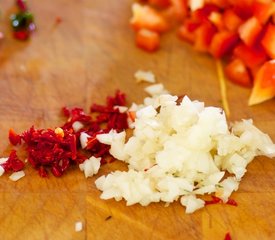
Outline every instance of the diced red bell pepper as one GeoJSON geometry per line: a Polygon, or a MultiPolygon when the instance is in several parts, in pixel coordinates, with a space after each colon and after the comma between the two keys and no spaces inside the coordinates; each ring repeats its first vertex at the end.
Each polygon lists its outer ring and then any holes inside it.
{"type": "Polygon", "coordinates": [[[155,51],[159,48],[160,44],[160,35],[156,32],[151,31],[147,29],[140,29],[136,34],[136,44],[138,47],[150,52],[155,51]]]}
{"type": "Polygon", "coordinates": [[[210,54],[216,58],[220,58],[224,56],[230,52],[235,46],[238,42],[239,38],[237,33],[226,31],[220,31],[215,34],[212,39],[209,50],[210,54]]]}
{"type": "Polygon", "coordinates": [[[187,16],[188,12],[188,0],[171,0],[173,10],[174,14],[174,18],[175,16],[177,20],[182,20],[187,16]]]}
{"type": "Polygon", "coordinates": [[[228,7],[229,7],[229,3],[228,0],[208,0],[207,2],[211,4],[213,4],[219,7],[220,8],[224,9],[228,7]]]}
{"type": "Polygon", "coordinates": [[[164,32],[168,30],[168,24],[162,15],[157,11],[153,8],[149,6],[143,6],[137,3],[135,3],[132,8],[133,16],[131,20],[130,19],[130,23],[134,29],[135,30],[137,31],[141,29],[147,29],[152,31],[161,32],[159,33],[164,32]]]}
{"type": "Polygon", "coordinates": [[[232,31],[236,31],[240,25],[241,25],[243,21],[233,10],[229,8],[230,9],[226,9],[223,14],[223,19],[224,25],[228,30],[232,31]]]}
{"type": "Polygon", "coordinates": [[[265,24],[268,20],[275,12],[275,2],[270,1],[264,2],[259,1],[255,1],[252,6],[253,11],[253,15],[258,19],[261,24],[265,24]]]}
{"type": "Polygon", "coordinates": [[[199,28],[195,30],[194,35],[195,33],[194,49],[198,51],[204,52],[208,52],[209,48],[209,46],[213,37],[217,31],[216,27],[211,23],[205,21],[199,28]]]}
{"type": "Polygon", "coordinates": [[[270,23],[267,28],[266,32],[265,32],[263,37],[261,41],[261,43],[264,48],[266,52],[269,56],[270,58],[275,59],[275,25],[270,23]]]}
{"type": "Polygon", "coordinates": [[[202,24],[191,19],[187,19],[184,21],[184,25],[186,26],[187,31],[192,32],[193,32],[202,24]]]}
{"type": "Polygon", "coordinates": [[[205,4],[202,8],[198,9],[193,12],[191,17],[196,21],[201,23],[208,20],[209,15],[213,12],[219,12],[219,10],[220,10],[218,6],[211,4],[205,4]]]}
{"type": "Polygon", "coordinates": [[[264,63],[268,58],[267,54],[261,46],[261,45],[250,47],[242,43],[235,47],[233,52],[234,56],[242,60],[246,66],[252,69],[264,63]]]}
{"type": "Polygon", "coordinates": [[[228,1],[232,6],[233,11],[242,19],[245,20],[253,16],[253,12],[252,5],[255,0],[228,0],[228,1]]]}
{"type": "Polygon", "coordinates": [[[231,82],[244,87],[252,87],[252,80],[249,71],[241,59],[235,58],[237,59],[233,59],[225,68],[225,74],[231,82]]]}
{"type": "Polygon", "coordinates": [[[166,8],[170,6],[171,4],[171,0],[148,0],[148,3],[154,6],[161,8],[166,8]]]}
{"type": "Polygon", "coordinates": [[[189,30],[187,29],[186,25],[182,25],[178,30],[178,35],[181,39],[190,42],[188,43],[193,43],[195,40],[195,36],[194,32],[187,31],[189,30]]]}
{"type": "Polygon", "coordinates": [[[260,34],[263,28],[262,26],[256,17],[251,17],[242,24],[239,28],[239,33],[240,37],[246,45],[251,46],[253,46],[256,41],[260,36],[260,34]]]}
{"type": "Polygon", "coordinates": [[[253,88],[249,100],[249,105],[254,105],[263,102],[272,98],[275,97],[275,59],[269,61],[264,63],[257,73],[255,79],[253,88]]]}
{"type": "Polygon", "coordinates": [[[222,30],[224,27],[224,23],[223,18],[221,13],[214,11],[209,15],[209,17],[208,18],[210,22],[214,25],[220,30],[222,30]]]}

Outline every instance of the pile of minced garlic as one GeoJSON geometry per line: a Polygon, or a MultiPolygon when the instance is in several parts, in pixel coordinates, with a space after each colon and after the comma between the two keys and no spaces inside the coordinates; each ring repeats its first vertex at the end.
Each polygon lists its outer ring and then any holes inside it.
{"type": "Polygon", "coordinates": [[[206,203],[199,196],[211,194],[227,202],[232,192],[238,189],[240,181],[245,174],[247,165],[257,156],[263,155],[271,158],[275,156],[275,146],[269,136],[261,131],[253,125],[252,120],[244,120],[228,125],[224,111],[216,107],[206,107],[203,102],[192,101],[186,96],[179,100],[177,96],[170,95],[164,88],[162,84],[154,84],[145,89],[151,96],[144,99],[144,104],[140,105],[133,104],[129,111],[135,112],[136,119],[130,124],[134,134],[126,140],[126,131],[118,133],[114,131],[96,136],[99,141],[111,146],[110,152],[115,158],[128,164],[128,171],[116,171],[98,178],[95,183],[97,188],[102,191],[101,198],[106,199],[113,198],[118,201],[124,198],[128,206],[139,202],[143,207],[153,202],[162,202],[170,203],[179,200],[182,205],[186,207],[186,213],[191,213],[203,207],[206,203]]]}

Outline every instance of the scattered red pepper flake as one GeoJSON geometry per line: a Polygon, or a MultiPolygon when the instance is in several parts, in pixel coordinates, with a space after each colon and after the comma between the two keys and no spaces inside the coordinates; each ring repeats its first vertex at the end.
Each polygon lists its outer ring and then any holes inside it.
{"type": "Polygon", "coordinates": [[[60,24],[63,20],[60,16],[57,16],[55,19],[55,23],[56,25],[60,24]]]}
{"type": "Polygon", "coordinates": [[[15,146],[19,144],[21,144],[21,136],[15,133],[16,132],[12,129],[10,129],[9,132],[9,140],[11,144],[15,146]]]}
{"type": "MultiPolygon", "coordinates": [[[[222,199],[219,198],[215,196],[211,196],[212,200],[207,200],[205,201],[205,205],[217,204],[218,203],[223,203],[222,199]]],[[[224,203],[230,205],[234,206],[238,206],[237,202],[233,199],[229,198],[227,202],[224,203]]]]}
{"type": "Polygon", "coordinates": [[[224,238],[224,240],[232,240],[231,236],[229,232],[227,232],[224,238]]]}
{"type": "Polygon", "coordinates": [[[238,206],[237,202],[233,199],[231,199],[229,198],[227,202],[226,203],[226,204],[234,206],[238,206]]]}
{"type": "Polygon", "coordinates": [[[40,166],[40,168],[38,170],[39,175],[43,178],[49,177],[48,176],[48,174],[46,170],[43,166],[40,166]]]}
{"type": "Polygon", "coordinates": [[[22,0],[16,0],[16,3],[18,7],[20,10],[21,11],[23,12],[28,10],[27,9],[26,1],[22,0]]]}
{"type": "Polygon", "coordinates": [[[222,200],[219,198],[215,196],[211,196],[212,200],[209,200],[205,201],[205,205],[209,205],[213,204],[222,203],[222,200]]]}

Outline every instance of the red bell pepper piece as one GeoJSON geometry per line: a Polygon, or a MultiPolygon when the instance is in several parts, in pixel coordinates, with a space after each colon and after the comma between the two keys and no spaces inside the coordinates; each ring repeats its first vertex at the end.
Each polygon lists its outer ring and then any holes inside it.
{"type": "Polygon", "coordinates": [[[148,0],[148,3],[156,7],[162,8],[166,8],[170,6],[171,4],[171,0],[148,0]]]}
{"type": "Polygon", "coordinates": [[[228,0],[231,5],[232,3],[232,8],[235,13],[242,19],[245,20],[253,16],[253,12],[252,5],[254,1],[255,0],[228,0]]]}
{"type": "Polygon", "coordinates": [[[224,23],[223,18],[221,13],[217,12],[212,12],[209,16],[208,18],[211,23],[217,27],[217,29],[221,30],[224,29],[224,23]]]}
{"type": "Polygon", "coordinates": [[[265,51],[261,46],[262,45],[256,45],[252,47],[250,47],[242,43],[235,47],[233,52],[234,56],[242,60],[245,65],[250,68],[254,68],[264,63],[268,58],[268,57],[265,51]]]}
{"type": "Polygon", "coordinates": [[[186,25],[182,25],[178,30],[178,35],[181,39],[190,42],[188,43],[193,43],[195,40],[195,36],[194,32],[190,32],[187,28],[186,25]]]}
{"type": "Polygon", "coordinates": [[[208,0],[207,2],[215,5],[219,7],[220,8],[224,9],[229,6],[229,1],[227,0],[208,0]]]}
{"type": "Polygon", "coordinates": [[[252,6],[253,11],[253,15],[258,19],[261,24],[265,24],[268,20],[275,12],[275,2],[269,1],[271,2],[265,2],[255,1],[252,6]]]}
{"type": "Polygon", "coordinates": [[[225,68],[225,74],[230,81],[240,86],[247,87],[252,87],[252,80],[249,71],[241,59],[235,58],[237,59],[232,60],[225,68]]]}
{"type": "Polygon", "coordinates": [[[210,49],[209,51],[213,57],[218,58],[222,57],[231,51],[235,46],[238,42],[239,38],[237,33],[226,31],[219,31],[221,32],[217,32],[213,37],[210,45],[210,49]]]}
{"type": "Polygon", "coordinates": [[[199,28],[195,30],[194,35],[195,33],[194,49],[198,51],[205,52],[207,52],[209,48],[209,46],[214,35],[217,31],[216,27],[211,23],[209,21],[205,21],[199,28]]]}
{"type": "Polygon", "coordinates": [[[268,26],[266,31],[261,41],[261,43],[264,48],[266,52],[269,56],[270,58],[275,59],[275,25],[270,23],[268,26]]]}
{"type": "Polygon", "coordinates": [[[130,21],[130,23],[134,29],[135,30],[137,31],[141,29],[146,29],[157,32],[164,32],[168,30],[168,24],[162,15],[157,11],[153,8],[149,6],[143,6],[137,3],[134,3],[132,9],[133,13],[133,17],[130,21]]]}
{"type": "Polygon", "coordinates": [[[233,10],[229,8],[224,11],[222,19],[224,23],[224,25],[228,30],[232,31],[236,31],[240,25],[241,25],[243,21],[233,10]]]}
{"type": "Polygon", "coordinates": [[[264,63],[257,73],[255,79],[253,88],[249,100],[249,105],[252,105],[260,103],[275,97],[275,59],[269,61],[264,63]]]}
{"type": "Polygon", "coordinates": [[[160,44],[160,35],[156,32],[151,31],[147,29],[140,29],[136,34],[136,44],[138,47],[150,52],[155,51],[159,48],[160,44]]]}
{"type": "Polygon", "coordinates": [[[262,26],[256,17],[251,17],[242,24],[239,28],[239,33],[240,37],[246,45],[251,46],[253,46],[256,41],[260,36],[260,34],[263,28],[262,27],[262,26]]]}
{"type": "Polygon", "coordinates": [[[211,4],[205,4],[202,8],[198,9],[193,12],[191,17],[196,21],[201,23],[208,20],[209,15],[213,12],[219,12],[219,10],[220,10],[218,6],[211,4]]]}

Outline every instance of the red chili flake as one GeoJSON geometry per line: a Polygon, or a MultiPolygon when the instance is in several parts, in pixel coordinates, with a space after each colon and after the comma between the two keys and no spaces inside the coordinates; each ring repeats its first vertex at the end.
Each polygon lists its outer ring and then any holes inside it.
{"type": "Polygon", "coordinates": [[[19,159],[15,150],[12,150],[9,156],[7,161],[4,163],[0,165],[4,168],[5,171],[11,171],[16,172],[22,170],[24,167],[24,163],[19,159]]]}
{"type": "Polygon", "coordinates": [[[233,199],[231,199],[229,198],[227,202],[226,203],[226,204],[234,206],[238,206],[237,202],[233,199]]]}
{"type": "Polygon", "coordinates": [[[231,236],[229,232],[227,232],[224,238],[224,240],[232,240],[231,236]]]}
{"type": "Polygon", "coordinates": [[[57,16],[55,19],[55,21],[56,25],[60,24],[63,20],[60,16],[57,16]]]}
{"type": "Polygon", "coordinates": [[[100,105],[96,104],[93,104],[89,110],[93,113],[98,113],[97,119],[96,120],[98,124],[106,123],[107,125],[105,129],[109,131],[109,130],[114,129],[118,131],[121,131],[128,128],[128,123],[127,119],[128,117],[127,113],[121,113],[117,107],[120,106],[125,106],[126,102],[125,97],[126,99],[125,94],[120,92],[121,91],[117,91],[114,97],[108,96],[107,99],[107,106],[100,105]]]}
{"type": "Polygon", "coordinates": [[[44,178],[48,177],[48,174],[45,168],[41,166],[40,167],[38,170],[39,175],[44,178]]]}
{"type": "Polygon", "coordinates": [[[21,136],[15,133],[16,132],[12,129],[10,129],[9,132],[9,140],[11,144],[15,146],[19,144],[21,144],[21,136]]]}
{"type": "Polygon", "coordinates": [[[212,200],[205,201],[205,205],[209,205],[213,204],[222,203],[222,200],[219,198],[215,196],[211,196],[212,200]]]}
{"type": "Polygon", "coordinates": [[[62,173],[61,169],[57,166],[53,166],[51,169],[52,174],[56,177],[58,177],[62,176],[63,173],[62,173]]]}
{"type": "MultiPolygon", "coordinates": [[[[212,200],[209,200],[205,201],[205,205],[217,204],[218,203],[223,203],[222,199],[219,198],[215,196],[211,196],[212,200]]],[[[224,204],[233,205],[231,206],[236,206],[238,205],[236,201],[234,199],[230,199],[230,197],[227,202],[224,204]]]]}
{"type": "Polygon", "coordinates": [[[66,107],[63,107],[62,110],[63,114],[67,117],[68,117],[68,121],[62,127],[62,128],[67,129],[72,129],[72,126],[74,122],[78,121],[84,124],[89,124],[91,121],[91,116],[87,115],[82,108],[74,108],[70,109],[66,107]]]}
{"type": "Polygon", "coordinates": [[[23,0],[16,0],[16,3],[20,10],[23,12],[27,11],[27,6],[25,1],[23,0]]]}

